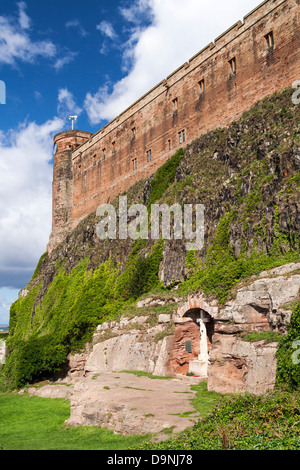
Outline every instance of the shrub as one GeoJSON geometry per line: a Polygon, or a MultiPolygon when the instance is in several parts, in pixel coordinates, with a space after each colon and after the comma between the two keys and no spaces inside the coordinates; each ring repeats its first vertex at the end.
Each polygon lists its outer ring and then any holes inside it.
{"type": "Polygon", "coordinates": [[[284,385],[289,389],[296,389],[300,387],[300,364],[298,362],[296,347],[299,351],[300,343],[300,302],[297,307],[294,309],[289,326],[288,333],[287,335],[281,338],[277,354],[277,383],[280,385],[284,385]],[[299,341],[298,345],[294,342],[299,341]]]}
{"type": "Polygon", "coordinates": [[[18,388],[31,381],[43,378],[44,374],[52,374],[58,371],[67,358],[67,351],[65,347],[57,341],[53,335],[49,334],[41,337],[32,334],[25,342],[20,342],[15,350],[8,356],[6,364],[6,370],[8,373],[14,386],[18,388]]]}

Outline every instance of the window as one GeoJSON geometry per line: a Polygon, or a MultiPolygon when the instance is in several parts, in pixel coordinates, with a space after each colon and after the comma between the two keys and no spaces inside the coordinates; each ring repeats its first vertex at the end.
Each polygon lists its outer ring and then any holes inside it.
{"type": "Polygon", "coordinates": [[[136,127],[132,128],[132,138],[134,138],[136,134],[136,128],[134,128],[136,127]]]}
{"type": "Polygon", "coordinates": [[[268,49],[272,49],[274,46],[274,36],[272,31],[266,35],[265,38],[267,43],[267,47],[268,49]]]}
{"type": "Polygon", "coordinates": [[[183,130],[179,132],[179,144],[181,144],[185,142],[185,130],[183,130]]]}
{"type": "Polygon", "coordinates": [[[152,160],[152,156],[151,149],[147,151],[147,162],[150,162],[152,160]]]}
{"type": "Polygon", "coordinates": [[[171,140],[168,140],[168,147],[170,151],[171,149],[171,140]]]}
{"type": "Polygon", "coordinates": [[[106,149],[104,149],[106,148],[102,149],[102,155],[104,161],[106,157],[106,149]]]}
{"type": "Polygon", "coordinates": [[[112,154],[114,155],[116,153],[115,146],[115,141],[113,141],[112,144],[112,154]]]}
{"type": "Polygon", "coordinates": [[[205,81],[203,78],[199,83],[200,94],[204,94],[205,90],[205,81]]]}
{"type": "Polygon", "coordinates": [[[178,98],[175,98],[173,101],[173,110],[175,113],[178,109],[178,98]]]}
{"type": "Polygon", "coordinates": [[[137,158],[133,158],[135,159],[132,159],[133,169],[134,170],[138,169],[137,168],[137,158]]]}
{"type": "Polygon", "coordinates": [[[230,70],[231,75],[237,74],[236,73],[237,68],[236,63],[236,58],[232,58],[229,62],[230,70]]]}

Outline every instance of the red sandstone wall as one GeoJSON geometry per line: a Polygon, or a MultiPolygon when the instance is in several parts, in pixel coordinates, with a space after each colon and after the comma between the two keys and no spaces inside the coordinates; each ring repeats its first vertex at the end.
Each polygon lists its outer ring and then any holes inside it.
{"type": "Polygon", "coordinates": [[[300,41],[299,28],[299,8],[300,0],[267,0],[245,17],[243,21],[236,24],[211,44],[159,84],[76,150],[72,153],[73,195],[72,220],[75,227],[83,217],[97,209],[99,204],[108,202],[139,180],[150,176],[178,149],[202,134],[219,126],[224,126],[235,120],[246,110],[265,96],[289,86],[300,77],[299,45],[300,41]],[[265,35],[271,31],[273,32],[275,44],[273,49],[268,50],[265,35]],[[229,62],[234,56],[236,60],[236,73],[231,75],[229,62]],[[205,92],[201,95],[199,83],[201,79],[205,79],[205,92]],[[179,133],[185,130],[185,142],[179,143],[179,133]],[[178,109],[174,111],[174,99],[178,99],[178,109]],[[151,148],[151,161],[147,161],[147,152],[151,148]],[[133,168],[133,159],[136,159],[137,168],[133,168]],[[169,151],[169,139],[172,143],[169,151]]]}

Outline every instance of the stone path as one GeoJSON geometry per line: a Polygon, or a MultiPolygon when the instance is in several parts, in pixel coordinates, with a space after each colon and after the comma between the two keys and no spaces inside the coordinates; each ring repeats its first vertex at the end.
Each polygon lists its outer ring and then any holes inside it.
{"type": "MultiPolygon", "coordinates": [[[[33,393],[41,396],[62,397],[64,391],[71,404],[71,414],[66,423],[73,426],[86,425],[102,426],[124,435],[137,434],[159,433],[163,430],[176,433],[192,426],[194,421],[199,416],[189,401],[195,396],[196,392],[189,389],[194,380],[176,378],[170,379],[154,379],[144,376],[137,376],[131,373],[104,373],[89,376],[85,378],[78,379],[76,383],[70,387],[65,385],[48,385],[37,390],[29,389],[29,393],[33,393]]],[[[162,433],[162,438],[167,434],[162,433]]]]}

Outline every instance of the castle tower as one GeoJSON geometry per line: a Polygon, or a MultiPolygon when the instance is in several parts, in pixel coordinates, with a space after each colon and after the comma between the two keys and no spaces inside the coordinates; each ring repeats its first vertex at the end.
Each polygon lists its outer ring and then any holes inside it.
{"type": "Polygon", "coordinates": [[[72,216],[72,182],[73,178],[72,165],[72,155],[73,151],[88,140],[92,136],[89,132],[74,130],[70,130],[61,132],[54,137],[54,161],[53,172],[52,195],[52,230],[47,249],[49,253],[63,240],[71,228],[72,216]]]}

